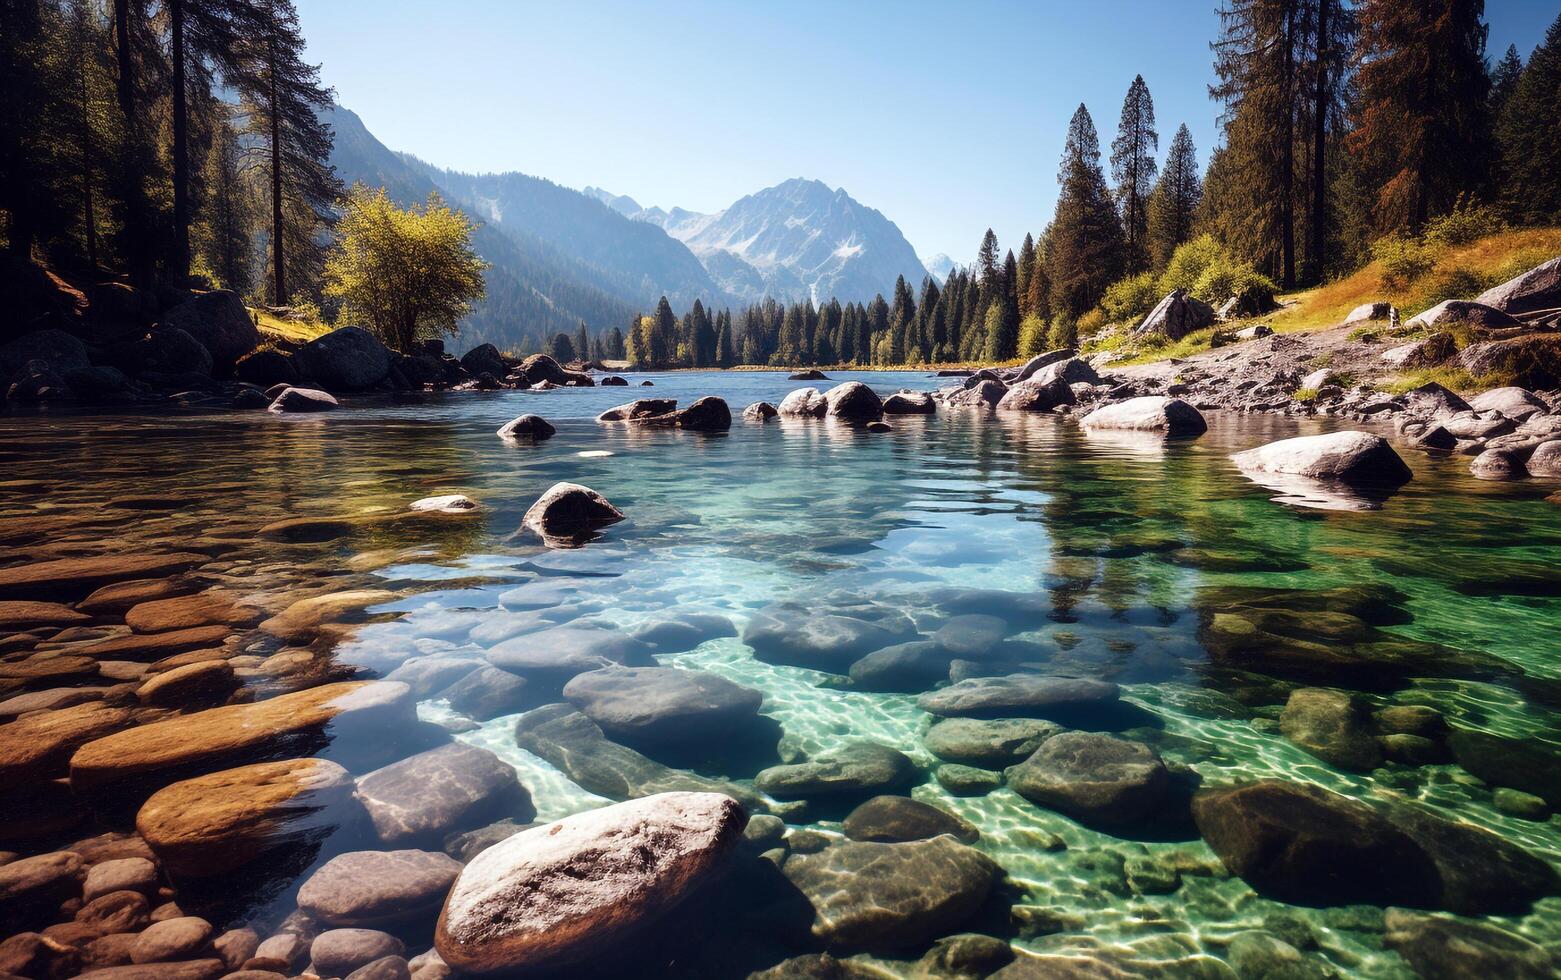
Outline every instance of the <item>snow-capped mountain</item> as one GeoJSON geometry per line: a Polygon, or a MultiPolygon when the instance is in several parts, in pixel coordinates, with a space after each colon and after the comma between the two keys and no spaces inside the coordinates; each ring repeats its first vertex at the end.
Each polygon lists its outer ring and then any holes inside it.
{"type": "Polygon", "coordinates": [[[890,294],[899,275],[916,287],[928,273],[896,225],[880,212],[861,204],[842,189],[832,189],[820,181],[796,178],[744,197],[719,213],[705,214],[674,208],[668,212],[656,207],[627,210],[637,204],[631,197],[614,195],[595,187],[583,191],[634,219],[657,225],[689,247],[723,291],[754,301],[766,295],[785,300],[838,298],[843,301],[867,301],[877,294],[890,294]]]}
{"type": "Polygon", "coordinates": [[[922,262],[927,270],[940,284],[946,282],[950,274],[959,266],[952,258],[945,253],[938,253],[931,256],[922,258],[922,262]]]}

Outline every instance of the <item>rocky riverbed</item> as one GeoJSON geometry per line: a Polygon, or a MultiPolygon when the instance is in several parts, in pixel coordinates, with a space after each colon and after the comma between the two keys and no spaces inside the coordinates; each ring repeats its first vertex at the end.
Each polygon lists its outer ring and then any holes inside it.
{"type": "Polygon", "coordinates": [[[326,415],[209,410],[200,415],[64,413],[0,419],[6,495],[0,505],[0,876],[0,971],[19,976],[188,977],[697,976],[1550,976],[1560,935],[1555,643],[1561,510],[1544,503],[1545,480],[1477,481],[1454,455],[1425,453],[1381,421],[1232,411],[1062,355],[1020,378],[980,377],[934,392],[925,376],[672,375],[639,402],[599,386],[438,396],[416,406],[359,394],[326,415]]]}

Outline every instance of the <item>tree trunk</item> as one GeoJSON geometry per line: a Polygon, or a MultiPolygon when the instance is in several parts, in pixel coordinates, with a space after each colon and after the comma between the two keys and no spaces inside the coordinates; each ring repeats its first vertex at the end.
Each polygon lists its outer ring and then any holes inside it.
{"type": "Polygon", "coordinates": [[[271,147],[272,242],[273,262],[273,302],[277,305],[286,305],[285,259],[283,236],[282,161],[281,123],[278,95],[276,43],[273,24],[273,31],[268,44],[271,147]]]}
{"type": "Polygon", "coordinates": [[[129,0],[114,0],[115,20],[116,54],[118,71],[117,94],[121,111],[128,127],[135,127],[134,98],[134,68],[129,31],[129,0]]]}
{"type": "Polygon", "coordinates": [[[1314,127],[1313,132],[1312,206],[1309,224],[1308,275],[1311,281],[1320,282],[1323,276],[1324,264],[1323,254],[1326,229],[1327,184],[1326,177],[1326,131],[1329,100],[1328,95],[1328,13],[1333,0],[1318,0],[1315,53],[1316,63],[1314,127]]]}
{"type": "Polygon", "coordinates": [[[1285,117],[1282,133],[1283,145],[1281,156],[1280,206],[1281,212],[1281,280],[1284,288],[1293,288],[1295,280],[1294,237],[1294,125],[1295,113],[1294,28],[1295,6],[1291,3],[1286,9],[1283,45],[1283,105],[1285,117]]]}
{"type": "Polygon", "coordinates": [[[90,116],[90,92],[88,80],[88,65],[90,41],[88,26],[88,10],[85,3],[79,3],[76,11],[77,19],[76,55],[78,59],[78,93],[81,103],[80,130],[81,170],[86,258],[89,268],[96,270],[98,264],[93,187],[93,146],[90,116]]]}
{"type": "Polygon", "coordinates": [[[167,0],[170,22],[172,66],[173,209],[174,227],[174,249],[171,268],[166,271],[176,284],[182,286],[188,277],[190,265],[188,183],[188,118],[184,24],[184,0],[167,0]]]}

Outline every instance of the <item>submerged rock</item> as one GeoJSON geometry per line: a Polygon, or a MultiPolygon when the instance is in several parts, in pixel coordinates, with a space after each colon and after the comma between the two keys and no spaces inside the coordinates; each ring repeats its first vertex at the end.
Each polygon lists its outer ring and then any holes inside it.
{"type": "Polygon", "coordinates": [[[599,528],[624,520],[625,515],[594,490],[577,484],[561,482],[548,489],[526,512],[521,523],[549,542],[575,541],[599,528]]]}
{"type": "Polygon", "coordinates": [[[771,767],[760,772],[754,779],[756,788],[773,796],[788,798],[809,798],[862,795],[890,791],[904,787],[920,778],[920,772],[909,758],[895,749],[874,742],[858,741],[801,762],[771,767]]]}
{"type": "Polygon", "coordinates": [[[922,695],[917,705],[929,713],[945,717],[995,718],[1004,716],[1049,718],[1067,723],[1097,710],[1118,704],[1120,691],[1116,684],[1097,680],[1022,674],[1004,676],[970,678],[922,695]]]}
{"type": "Polygon", "coordinates": [[[965,843],[973,843],[981,837],[978,829],[967,821],[946,811],[904,796],[884,795],[875,797],[856,807],[844,820],[843,829],[848,838],[858,841],[871,841],[888,843],[921,840],[948,834],[965,843]]]}
{"type": "Polygon", "coordinates": [[[629,744],[661,745],[694,742],[731,735],[755,717],[763,700],[759,692],[706,672],[667,667],[627,667],[611,665],[576,675],[563,689],[562,695],[596,723],[610,737],[629,744]]]}
{"type": "Polygon", "coordinates": [[[851,664],[867,654],[898,642],[909,640],[916,635],[914,627],[908,620],[881,617],[875,621],[844,615],[819,614],[816,610],[782,602],[756,612],[743,629],[742,640],[754,650],[755,657],[764,662],[809,668],[843,674],[848,672],[851,664]]]}
{"type": "Polygon", "coordinates": [[[381,843],[388,847],[434,846],[453,833],[479,826],[505,815],[526,822],[536,815],[529,793],[519,782],[513,768],[485,749],[457,742],[423,752],[364,775],[357,782],[357,794],[381,843]]]}
{"type": "Polygon", "coordinates": [[[740,840],[746,817],[736,800],[718,794],[681,792],[660,794],[586,812],[512,836],[477,855],[459,875],[439,917],[434,943],[445,963],[474,974],[555,969],[593,958],[649,927],[715,875],[740,840]]]}
{"type": "Polygon", "coordinates": [[[317,389],[301,388],[289,386],[276,395],[267,409],[274,414],[314,413],[333,410],[339,407],[338,400],[326,392],[317,389]]]}
{"type": "Polygon", "coordinates": [[[1201,413],[1182,399],[1158,396],[1144,396],[1104,406],[1091,412],[1079,422],[1085,428],[1160,432],[1170,436],[1195,436],[1206,431],[1207,425],[1201,413]]]}
{"type": "Polygon", "coordinates": [[[313,873],[299,888],[297,899],[299,908],[326,926],[375,928],[422,920],[433,915],[462,870],[461,864],[444,854],[418,850],[358,851],[337,855],[313,873]]]}
{"type": "Polygon", "coordinates": [[[956,763],[998,769],[1020,762],[1029,757],[1049,738],[1062,731],[1059,725],[1043,720],[1014,718],[986,720],[954,717],[939,721],[930,728],[923,738],[926,748],[940,758],[956,763]]]}
{"type": "Polygon", "coordinates": [[[1389,909],[1385,917],[1384,945],[1398,953],[1420,977],[1426,980],[1462,980],[1475,977],[1500,978],[1507,980],[1550,980],[1561,966],[1550,952],[1532,941],[1490,924],[1419,914],[1400,909],[1389,909]]]}
{"type": "Polygon", "coordinates": [[[1009,787],[1030,801],[1058,811],[1086,825],[1101,828],[1120,828],[1138,826],[1166,810],[1172,786],[1169,772],[1157,754],[1146,745],[1101,734],[1082,732],[1064,732],[1047,739],[1028,759],[1006,771],[1009,787]]]}
{"type": "Polygon", "coordinates": [[[652,666],[652,646],[616,630],[569,626],[563,626],[520,635],[498,643],[485,654],[486,659],[494,666],[525,678],[533,684],[550,685],[557,691],[577,675],[611,664],[646,667],[652,666]]]}
{"type": "Polygon", "coordinates": [[[900,843],[847,842],[827,848],[816,854],[793,856],[783,866],[783,874],[805,896],[813,909],[811,936],[835,952],[891,952],[920,945],[958,929],[977,914],[1002,871],[989,857],[947,835],[928,840],[900,843]]]}
{"type": "Polygon", "coordinates": [[[1343,692],[1319,688],[1302,688],[1292,692],[1280,717],[1280,729],[1287,739],[1309,753],[1341,769],[1358,772],[1367,772],[1382,764],[1382,751],[1369,729],[1369,716],[1363,703],[1343,692]]]}

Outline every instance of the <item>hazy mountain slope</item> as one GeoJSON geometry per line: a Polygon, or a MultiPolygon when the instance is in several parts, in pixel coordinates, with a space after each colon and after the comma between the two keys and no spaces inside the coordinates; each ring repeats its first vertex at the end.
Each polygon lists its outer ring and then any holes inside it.
{"type": "MultiPolygon", "coordinates": [[[[877,210],[862,205],[842,189],[835,190],[818,181],[797,178],[744,197],[720,213],[707,215],[675,208],[667,213],[656,207],[636,212],[637,219],[662,227],[671,236],[685,242],[724,288],[751,301],[767,293],[782,299],[816,298],[867,301],[878,293],[890,294],[898,275],[917,287],[927,271],[896,225],[877,210]]],[[[593,189],[626,209],[634,200],[593,189]]]]}
{"type": "Polygon", "coordinates": [[[922,259],[923,264],[929,273],[936,278],[940,284],[946,281],[948,277],[958,266],[952,258],[944,253],[939,253],[922,259]]]}
{"type": "MultiPolygon", "coordinates": [[[[474,248],[492,266],[486,273],[487,296],[466,320],[455,345],[463,349],[485,341],[513,349],[539,346],[541,338],[562,331],[572,331],[582,319],[595,331],[623,324],[646,306],[597,284],[598,271],[555,250],[540,240],[511,228],[501,232],[475,212],[472,216],[480,222],[474,234],[474,248]]],[[[423,202],[436,189],[447,199],[455,202],[458,196],[437,185],[425,171],[378,142],[353,112],[335,106],[326,116],[336,133],[331,162],[345,183],[361,182],[370,187],[384,186],[388,194],[401,205],[423,202]]]]}

